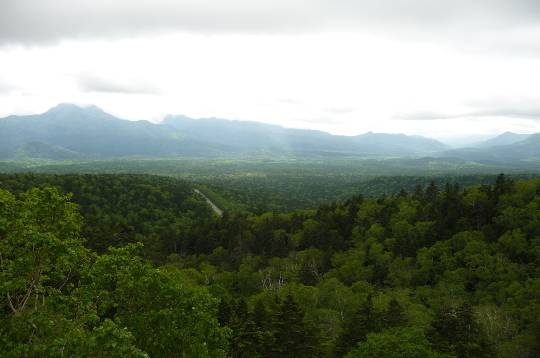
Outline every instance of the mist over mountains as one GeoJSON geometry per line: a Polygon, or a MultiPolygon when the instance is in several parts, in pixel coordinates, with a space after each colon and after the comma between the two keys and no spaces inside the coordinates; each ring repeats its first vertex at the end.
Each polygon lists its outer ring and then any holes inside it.
{"type": "Polygon", "coordinates": [[[161,123],[124,120],[108,114],[96,106],[82,107],[71,104],[61,104],[42,114],[23,116],[10,116],[0,120],[0,159],[9,160],[43,159],[60,160],[101,159],[131,157],[208,157],[252,154],[285,155],[289,154],[302,155],[385,157],[421,157],[454,158],[479,161],[528,161],[540,158],[540,134],[530,135],[517,134],[508,132],[470,148],[450,150],[445,144],[430,138],[400,134],[368,133],[356,136],[339,136],[320,131],[301,129],[292,129],[262,123],[211,118],[207,119],[193,119],[183,116],[168,115],[161,123]]]}
{"type": "Polygon", "coordinates": [[[524,162],[532,162],[540,160],[540,133],[528,135],[517,134],[508,132],[499,136],[470,148],[464,148],[451,150],[440,153],[438,156],[484,162],[503,162],[507,163],[524,162]],[[496,144],[499,143],[504,143],[510,141],[510,144],[496,144]],[[490,143],[496,143],[491,146],[490,143]]]}

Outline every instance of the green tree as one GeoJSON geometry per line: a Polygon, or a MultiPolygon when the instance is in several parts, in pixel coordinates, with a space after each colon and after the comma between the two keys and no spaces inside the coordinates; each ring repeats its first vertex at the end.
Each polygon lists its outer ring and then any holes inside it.
{"type": "MultiPolygon", "coordinates": [[[[46,188],[44,189],[33,189],[20,195],[19,200],[8,192],[0,189],[0,352],[7,357],[29,356],[34,357],[59,355],[63,352],[73,355],[81,355],[86,349],[86,342],[92,335],[92,328],[100,326],[91,303],[78,296],[78,279],[87,269],[92,256],[84,246],[79,234],[81,219],[76,206],[69,202],[69,197],[59,194],[56,189],[46,188]]],[[[120,346],[137,351],[130,342],[124,341],[120,346]]]]}
{"type": "Polygon", "coordinates": [[[389,358],[451,358],[452,355],[437,352],[432,349],[422,330],[415,328],[394,328],[377,333],[371,333],[367,335],[367,340],[360,343],[356,348],[346,355],[347,358],[378,358],[382,357],[389,358]]]}
{"type": "Polygon", "coordinates": [[[469,304],[465,303],[457,307],[452,307],[439,311],[431,325],[428,337],[433,346],[437,351],[456,354],[458,358],[488,357],[492,357],[494,353],[484,333],[479,325],[475,320],[472,308],[469,304]]]}
{"type": "Polygon", "coordinates": [[[380,325],[378,318],[375,313],[371,296],[368,296],[367,300],[360,307],[350,318],[345,321],[343,329],[336,342],[335,353],[336,357],[342,357],[354,347],[356,346],[358,342],[364,341],[369,333],[377,331],[380,325]]]}
{"type": "Polygon", "coordinates": [[[315,357],[319,355],[319,342],[314,328],[309,324],[304,322],[304,314],[301,309],[296,303],[290,293],[278,307],[274,320],[274,355],[277,357],[315,357]]]}
{"type": "Polygon", "coordinates": [[[381,320],[381,324],[384,329],[406,325],[407,321],[403,309],[397,300],[394,298],[390,300],[388,307],[382,315],[381,320]]]}
{"type": "Polygon", "coordinates": [[[35,189],[21,195],[22,199],[18,200],[6,191],[0,190],[0,291],[3,309],[15,315],[22,313],[29,308],[35,309],[48,297],[68,292],[75,277],[85,266],[91,254],[84,247],[79,234],[81,219],[76,206],[69,202],[69,197],[61,195],[54,189],[48,188],[43,190],[35,189]]]}
{"type": "Polygon", "coordinates": [[[99,256],[86,279],[88,283],[87,294],[94,298],[98,304],[97,309],[100,316],[113,319],[126,327],[132,332],[139,347],[153,356],[221,357],[226,355],[228,329],[219,327],[217,319],[217,300],[211,297],[204,289],[189,287],[181,281],[175,281],[171,276],[155,268],[135,254],[140,251],[141,245],[129,245],[124,248],[110,249],[109,253],[99,256]]]}
{"type": "Polygon", "coordinates": [[[231,351],[230,353],[232,357],[259,357],[263,356],[260,348],[263,342],[263,333],[258,328],[253,319],[252,315],[248,314],[247,303],[241,298],[236,304],[235,310],[232,316],[229,326],[232,330],[231,343],[230,342],[231,351]]]}

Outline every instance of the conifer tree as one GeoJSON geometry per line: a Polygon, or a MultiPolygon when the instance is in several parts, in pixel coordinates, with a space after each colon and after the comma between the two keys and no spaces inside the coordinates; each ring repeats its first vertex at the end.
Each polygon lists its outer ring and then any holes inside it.
{"type": "Polygon", "coordinates": [[[229,326],[232,330],[232,334],[230,344],[230,353],[233,358],[255,358],[268,356],[269,348],[273,341],[267,339],[271,333],[260,328],[254,319],[254,315],[248,312],[247,305],[244,299],[240,299],[235,305],[233,313],[231,317],[229,326]]]}
{"type": "Polygon", "coordinates": [[[318,342],[314,327],[308,324],[304,323],[304,313],[296,303],[290,293],[278,307],[275,317],[274,326],[274,345],[273,356],[278,357],[292,357],[296,358],[305,357],[316,357],[319,355],[318,342]]]}
{"type": "Polygon", "coordinates": [[[382,327],[380,328],[384,329],[396,327],[405,325],[408,322],[404,314],[404,310],[399,303],[394,297],[390,302],[387,310],[385,311],[381,321],[382,327]]]}
{"type": "Polygon", "coordinates": [[[335,349],[335,357],[343,357],[360,342],[365,340],[368,333],[376,331],[380,323],[377,319],[374,310],[371,296],[368,296],[367,300],[362,305],[349,320],[344,322],[344,327],[342,333],[338,336],[335,349]]]}
{"type": "Polygon", "coordinates": [[[230,324],[230,320],[232,315],[232,311],[233,307],[232,307],[230,302],[224,299],[223,298],[220,302],[218,309],[218,321],[221,326],[226,326],[230,324]]]}
{"type": "Polygon", "coordinates": [[[250,314],[250,318],[254,323],[257,334],[257,341],[258,339],[257,349],[259,353],[262,357],[266,357],[270,356],[274,343],[272,329],[272,319],[271,314],[268,310],[263,300],[257,300],[254,307],[252,312],[250,314]]]}
{"type": "Polygon", "coordinates": [[[454,307],[440,311],[435,318],[428,333],[428,338],[435,349],[441,352],[456,354],[458,358],[462,358],[493,357],[493,352],[485,335],[478,324],[475,320],[472,308],[469,304],[465,303],[455,308],[454,307]]]}

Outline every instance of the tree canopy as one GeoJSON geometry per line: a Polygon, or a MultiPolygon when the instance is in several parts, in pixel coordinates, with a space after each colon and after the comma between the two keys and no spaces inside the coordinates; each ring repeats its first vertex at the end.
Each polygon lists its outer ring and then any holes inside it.
{"type": "Polygon", "coordinates": [[[492,184],[461,189],[456,185],[431,185],[378,198],[352,197],[344,201],[325,204],[314,210],[263,213],[227,212],[219,219],[193,193],[187,183],[150,176],[54,176],[22,175],[0,183],[0,228],[0,351],[7,357],[69,356],[310,357],[537,357],[540,351],[540,182],[539,178],[515,182],[502,175],[492,184]]]}

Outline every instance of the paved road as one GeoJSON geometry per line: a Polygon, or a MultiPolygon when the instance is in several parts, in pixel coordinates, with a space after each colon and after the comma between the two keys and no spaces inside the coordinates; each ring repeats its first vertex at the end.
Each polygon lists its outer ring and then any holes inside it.
{"type": "Polygon", "coordinates": [[[203,197],[217,215],[221,217],[223,214],[223,210],[222,210],[216,205],[204,194],[199,190],[198,189],[194,189],[194,192],[203,197]]]}

